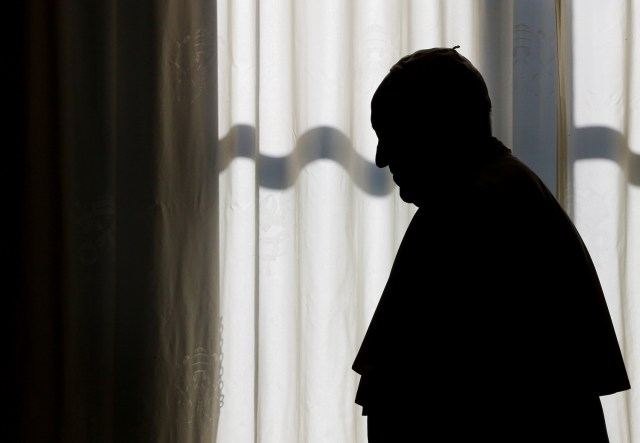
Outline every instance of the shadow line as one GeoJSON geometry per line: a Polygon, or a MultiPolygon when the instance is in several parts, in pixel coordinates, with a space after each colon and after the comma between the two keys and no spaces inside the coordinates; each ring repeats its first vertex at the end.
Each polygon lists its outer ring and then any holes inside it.
{"type": "Polygon", "coordinates": [[[308,130],[298,138],[295,148],[290,155],[279,157],[265,155],[258,152],[255,128],[248,125],[235,125],[219,143],[219,172],[225,170],[233,159],[239,157],[250,158],[256,162],[260,187],[283,190],[293,186],[302,170],[305,166],[314,161],[322,159],[333,160],[342,166],[350,175],[355,184],[363,191],[373,196],[382,196],[390,194],[395,186],[387,169],[380,169],[374,163],[369,161],[356,152],[347,136],[337,129],[329,127],[319,127],[308,130]]]}
{"type": "MultiPolygon", "coordinates": [[[[333,160],[342,166],[350,175],[355,184],[363,191],[372,196],[382,196],[390,194],[395,186],[387,169],[381,169],[356,152],[347,136],[337,129],[329,127],[317,127],[306,132],[298,138],[295,148],[291,154],[281,157],[271,156],[259,153],[257,148],[256,129],[248,125],[235,125],[219,143],[219,172],[225,170],[234,158],[241,157],[252,159],[256,162],[259,183],[260,187],[282,190],[293,186],[304,167],[314,161],[322,159],[333,160]]],[[[579,160],[601,158],[615,161],[624,169],[629,183],[635,186],[640,186],[640,155],[631,152],[624,137],[618,131],[605,127],[573,128],[572,134],[576,139],[574,144],[577,148],[571,155],[570,168],[579,160]]]]}
{"type": "Polygon", "coordinates": [[[628,183],[635,186],[640,186],[640,155],[632,152],[628,146],[627,140],[622,134],[615,130],[607,127],[595,126],[590,127],[573,128],[572,134],[575,139],[573,143],[575,147],[575,151],[570,153],[571,159],[571,167],[575,169],[575,162],[581,160],[598,158],[611,160],[617,163],[625,173],[628,183]]]}

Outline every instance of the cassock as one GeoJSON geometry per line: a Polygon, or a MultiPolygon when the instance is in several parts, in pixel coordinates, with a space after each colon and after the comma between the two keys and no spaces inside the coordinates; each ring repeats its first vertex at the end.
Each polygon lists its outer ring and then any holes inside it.
{"type": "Polygon", "coordinates": [[[445,434],[457,426],[476,436],[492,434],[495,441],[523,441],[508,435],[535,427],[538,439],[590,418],[581,406],[606,395],[631,388],[603,291],[590,255],[571,220],[539,177],[493,137],[475,158],[459,163],[441,164],[442,169],[450,172],[450,181],[440,181],[414,215],[400,245],[386,285],[352,367],[361,377],[356,398],[365,415],[394,411],[417,412],[428,430],[438,428],[445,434]]]}

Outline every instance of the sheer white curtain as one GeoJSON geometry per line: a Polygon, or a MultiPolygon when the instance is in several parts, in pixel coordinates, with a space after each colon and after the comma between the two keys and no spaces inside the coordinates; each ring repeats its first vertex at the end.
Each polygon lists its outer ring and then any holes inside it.
{"type": "Polygon", "coordinates": [[[606,4],[594,0],[561,2],[559,23],[560,49],[565,94],[562,98],[565,106],[561,122],[560,151],[566,174],[566,204],[591,253],[600,277],[626,363],[632,387],[631,391],[602,398],[612,442],[640,442],[640,397],[638,385],[640,378],[640,80],[640,41],[637,30],[640,25],[640,5],[635,1],[613,1],[606,4]]]}
{"type": "MultiPolygon", "coordinates": [[[[485,1],[287,0],[218,0],[220,252],[221,311],[223,328],[223,401],[218,432],[218,442],[365,442],[366,431],[360,408],[353,402],[358,379],[350,367],[384,285],[398,245],[415,208],[402,202],[387,173],[374,167],[376,139],[369,122],[369,101],[380,80],[400,57],[419,48],[460,45],[460,52],[471,60],[485,76],[494,103],[494,133],[538,173],[567,206],[594,257],[607,297],[633,386],[638,374],[638,351],[632,346],[640,337],[634,318],[640,319],[640,231],[638,85],[638,37],[631,32],[640,23],[637,6],[628,1],[531,1],[497,2],[485,1]]],[[[638,395],[633,390],[605,398],[605,412],[612,442],[640,442],[638,395]]]]}

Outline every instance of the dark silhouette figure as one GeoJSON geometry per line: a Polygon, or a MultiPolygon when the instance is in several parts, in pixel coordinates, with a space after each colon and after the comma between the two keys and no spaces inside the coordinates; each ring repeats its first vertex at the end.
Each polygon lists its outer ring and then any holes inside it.
{"type": "Polygon", "coordinates": [[[433,48],[415,52],[396,63],[377,89],[371,104],[371,121],[379,140],[376,158],[377,167],[389,167],[403,200],[419,207],[403,238],[385,288],[352,368],[361,375],[356,399],[368,421],[369,442],[607,442],[608,436],[599,397],[631,388],[602,289],[590,256],[571,220],[540,179],[491,133],[491,101],[482,75],[453,48],[433,48]]]}

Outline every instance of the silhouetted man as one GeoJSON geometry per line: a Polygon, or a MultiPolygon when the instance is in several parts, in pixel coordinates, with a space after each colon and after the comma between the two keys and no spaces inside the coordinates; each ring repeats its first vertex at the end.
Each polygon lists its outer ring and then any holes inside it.
{"type": "Polygon", "coordinates": [[[404,200],[419,207],[403,238],[386,285],[352,368],[361,375],[356,401],[367,415],[369,442],[607,442],[608,438],[599,397],[631,388],[605,300],[593,263],[574,225],[542,181],[491,133],[491,101],[482,75],[454,49],[434,48],[409,54],[393,66],[376,91],[371,104],[371,122],[379,140],[375,164],[389,168],[404,200]]]}

